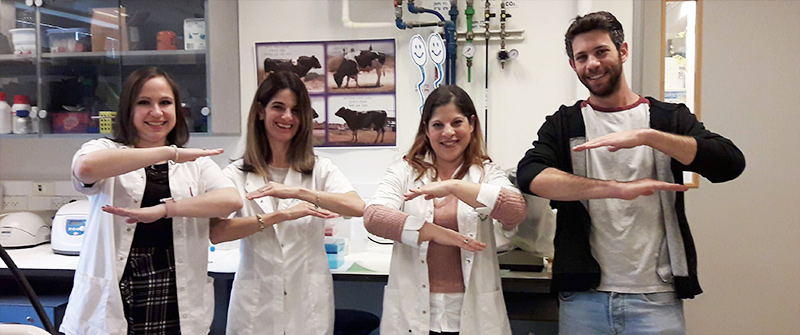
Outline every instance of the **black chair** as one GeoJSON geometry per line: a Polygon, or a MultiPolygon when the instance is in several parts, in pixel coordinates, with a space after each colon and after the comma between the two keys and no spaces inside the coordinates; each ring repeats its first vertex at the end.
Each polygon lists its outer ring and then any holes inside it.
{"type": "Polygon", "coordinates": [[[334,335],[368,335],[374,330],[378,328],[380,324],[380,320],[378,316],[369,312],[349,309],[336,309],[335,312],[334,335]]]}

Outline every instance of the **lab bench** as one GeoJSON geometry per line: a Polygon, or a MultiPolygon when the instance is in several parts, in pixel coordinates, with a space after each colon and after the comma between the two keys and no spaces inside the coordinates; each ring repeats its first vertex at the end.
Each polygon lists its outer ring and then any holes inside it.
{"type": "MultiPolygon", "coordinates": [[[[380,315],[383,289],[388,277],[392,246],[369,243],[364,251],[347,253],[343,266],[332,270],[335,298],[337,308],[352,308],[365,310],[380,315]]],[[[26,276],[42,301],[51,317],[59,321],[66,303],[79,257],[54,254],[49,243],[30,248],[7,250],[13,260],[26,276]]],[[[501,270],[502,283],[509,318],[513,320],[556,321],[558,316],[558,306],[557,297],[549,292],[550,276],[549,272],[529,272],[501,270]]],[[[239,263],[239,252],[237,248],[217,249],[209,254],[209,275],[214,278],[215,302],[215,311],[211,334],[224,334],[228,306],[234,275],[239,263]]],[[[4,319],[13,314],[4,312],[6,307],[14,309],[16,318],[19,312],[27,323],[23,305],[30,307],[21,292],[16,290],[17,285],[5,264],[0,264],[0,322],[12,322],[4,319]]],[[[39,322],[33,313],[34,322],[39,322]]]]}

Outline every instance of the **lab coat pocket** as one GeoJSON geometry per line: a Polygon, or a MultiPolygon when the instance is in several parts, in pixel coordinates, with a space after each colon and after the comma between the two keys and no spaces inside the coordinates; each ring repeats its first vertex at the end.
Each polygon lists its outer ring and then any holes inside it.
{"type": "Polygon", "coordinates": [[[97,277],[92,277],[76,271],[73,289],[71,293],[68,305],[68,310],[67,314],[77,316],[79,324],[76,330],[80,333],[92,333],[99,329],[104,330],[109,330],[107,315],[108,299],[110,289],[109,285],[110,281],[106,279],[97,277]]]}
{"type": "Polygon", "coordinates": [[[480,328],[479,334],[503,334],[508,333],[506,330],[509,326],[502,289],[488,292],[479,293],[477,301],[479,302],[476,315],[462,315],[462,317],[473,318],[478,322],[475,322],[480,328]]]}
{"type": "Polygon", "coordinates": [[[309,332],[315,334],[327,334],[332,333],[334,314],[334,301],[332,283],[332,277],[327,270],[324,274],[312,273],[307,274],[308,286],[304,289],[305,293],[304,305],[307,307],[297,313],[304,313],[305,323],[309,332]]]}

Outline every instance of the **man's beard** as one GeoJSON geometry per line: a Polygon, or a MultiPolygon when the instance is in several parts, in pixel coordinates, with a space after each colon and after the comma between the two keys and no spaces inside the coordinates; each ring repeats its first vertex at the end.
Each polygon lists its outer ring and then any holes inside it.
{"type": "Polygon", "coordinates": [[[595,90],[591,86],[587,84],[587,80],[583,76],[579,76],[579,79],[585,87],[589,90],[592,95],[599,97],[606,97],[611,95],[617,91],[620,87],[621,73],[621,61],[610,68],[607,75],[610,77],[607,84],[595,90]]]}

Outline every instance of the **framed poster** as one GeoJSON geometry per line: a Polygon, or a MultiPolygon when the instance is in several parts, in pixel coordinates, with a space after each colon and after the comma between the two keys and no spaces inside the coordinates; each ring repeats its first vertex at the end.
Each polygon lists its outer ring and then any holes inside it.
{"type": "Polygon", "coordinates": [[[315,115],[313,129],[314,138],[313,142],[316,147],[383,147],[396,145],[396,85],[395,58],[396,48],[394,39],[379,39],[375,40],[288,42],[274,42],[256,43],[256,71],[259,84],[272,73],[280,71],[290,71],[299,75],[308,89],[315,115]]]}

